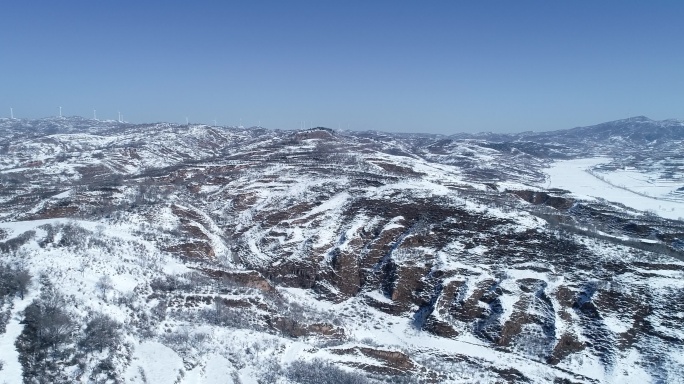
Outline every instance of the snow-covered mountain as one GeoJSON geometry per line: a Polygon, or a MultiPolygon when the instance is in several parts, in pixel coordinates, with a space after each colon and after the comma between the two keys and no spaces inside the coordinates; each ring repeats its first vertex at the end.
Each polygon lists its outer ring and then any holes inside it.
{"type": "Polygon", "coordinates": [[[0,119],[0,382],[272,383],[459,382],[607,383],[618,382],[678,382],[684,367],[684,127],[681,122],[634,118],[585,128],[537,134],[448,136],[335,131],[326,128],[292,131],[187,125],[103,122],[74,117],[33,120],[0,119]]]}

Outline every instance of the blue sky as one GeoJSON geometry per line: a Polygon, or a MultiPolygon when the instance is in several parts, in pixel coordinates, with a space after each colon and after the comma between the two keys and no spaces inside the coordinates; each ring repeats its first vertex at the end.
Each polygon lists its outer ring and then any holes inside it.
{"type": "Polygon", "coordinates": [[[95,108],[100,119],[116,119],[118,110],[131,122],[169,121],[207,123],[257,125],[285,129],[299,128],[302,123],[362,130],[447,133],[491,131],[495,132],[562,129],[639,115],[659,119],[684,117],[684,2],[680,1],[354,1],[58,1],[13,1],[3,2],[0,26],[0,116],[7,116],[12,106],[16,117],[43,117],[57,114],[61,105],[65,115],[91,116],[95,108]]]}

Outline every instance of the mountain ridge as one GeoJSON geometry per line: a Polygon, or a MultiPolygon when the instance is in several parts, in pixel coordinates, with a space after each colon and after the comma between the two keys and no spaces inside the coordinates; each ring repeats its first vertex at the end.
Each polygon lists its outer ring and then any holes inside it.
{"type": "MultiPolygon", "coordinates": [[[[645,116],[635,116],[591,125],[544,131],[529,131],[505,133],[501,132],[484,132],[470,133],[460,132],[449,134],[406,132],[376,131],[372,130],[360,131],[352,131],[341,129],[336,129],[322,126],[310,129],[323,128],[338,132],[346,132],[388,134],[400,136],[425,135],[431,137],[478,138],[515,137],[535,137],[539,135],[554,135],[569,132],[582,132],[595,130],[604,127],[620,125],[621,126],[632,124],[648,124],[654,127],[684,127],[684,120],[676,119],[653,120],[645,116]]],[[[160,121],[155,123],[135,123],[113,120],[99,120],[76,115],[63,117],[52,116],[34,119],[26,118],[0,118],[3,122],[25,123],[36,122],[40,128],[41,123],[52,123],[54,127],[59,127],[59,123],[65,123],[61,126],[73,128],[76,122],[76,128],[95,127],[99,124],[112,125],[146,126],[155,125],[169,125],[181,127],[194,126],[201,126],[239,129],[237,126],[219,125],[219,126],[201,123],[180,124],[160,121]]],[[[281,131],[305,131],[309,129],[284,129],[281,131]]],[[[252,126],[240,129],[260,128],[264,127],[252,126]]],[[[282,130],[275,128],[266,128],[274,130],[282,130]]],[[[30,125],[26,127],[33,127],[36,125],[30,125]]]]}
{"type": "MultiPolygon", "coordinates": [[[[138,125],[109,122],[94,130],[83,120],[64,118],[53,124],[27,121],[17,128],[3,120],[0,144],[0,271],[14,277],[22,270],[34,277],[23,301],[17,288],[2,291],[0,325],[14,331],[0,334],[16,347],[16,355],[0,354],[13,382],[196,382],[218,376],[228,382],[307,383],[306,372],[322,372],[328,382],[415,382],[612,383],[637,378],[644,381],[676,381],[683,364],[684,221],[664,218],[641,207],[612,201],[610,196],[590,196],[552,186],[555,165],[564,176],[571,166],[580,167],[577,184],[604,183],[584,168],[609,181],[625,172],[649,175],[649,182],[678,187],[682,143],[662,143],[670,152],[610,140],[599,146],[584,140],[559,138],[557,142],[504,142],[467,138],[321,130],[284,131],[159,123],[138,125]],[[69,337],[36,320],[46,316],[45,307],[59,314],[69,337]],[[24,126],[64,132],[37,135],[24,126]]],[[[681,207],[674,193],[667,207],[681,207]]]]}

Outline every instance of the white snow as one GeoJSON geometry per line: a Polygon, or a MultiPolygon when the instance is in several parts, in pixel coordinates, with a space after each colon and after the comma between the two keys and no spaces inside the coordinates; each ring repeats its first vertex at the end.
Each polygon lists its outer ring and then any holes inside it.
{"type": "Polygon", "coordinates": [[[372,291],[366,292],[365,295],[375,300],[376,301],[384,303],[391,304],[394,302],[376,290],[372,291]]]}
{"type": "Polygon", "coordinates": [[[626,188],[632,191],[654,197],[668,200],[673,198],[673,192],[684,185],[684,175],[674,175],[678,178],[666,179],[662,179],[655,171],[651,173],[642,172],[632,168],[620,169],[610,171],[602,170],[595,171],[596,175],[602,178],[606,181],[616,186],[626,188]]]}
{"type": "Polygon", "coordinates": [[[314,208],[302,216],[301,216],[293,220],[301,220],[325,211],[336,209],[338,209],[344,205],[350,197],[349,193],[343,192],[334,196],[330,199],[326,201],[318,206],[314,208]]]}
{"type": "Polygon", "coordinates": [[[34,289],[30,294],[25,295],[24,300],[15,300],[10,319],[6,327],[6,332],[0,335],[0,359],[3,363],[3,367],[0,371],[0,382],[13,383],[22,383],[22,367],[19,361],[19,354],[14,344],[17,338],[22,332],[24,325],[20,324],[21,318],[19,314],[28,306],[37,294],[38,290],[34,289]]]}
{"type": "Polygon", "coordinates": [[[254,367],[250,366],[249,366],[242,368],[239,372],[239,376],[241,384],[260,384],[257,380],[257,372],[254,367]]]}
{"type": "Polygon", "coordinates": [[[653,378],[643,367],[643,357],[638,353],[636,349],[630,349],[627,355],[617,359],[616,366],[613,370],[613,376],[610,381],[617,383],[626,383],[630,382],[637,383],[646,383],[653,382],[653,378]]]}
{"type": "Polygon", "coordinates": [[[482,255],[486,253],[488,249],[486,246],[482,245],[477,245],[477,246],[468,250],[467,252],[473,254],[478,255],[482,255]]]}
{"type": "Polygon", "coordinates": [[[199,366],[188,372],[185,377],[182,383],[185,384],[234,384],[233,375],[236,371],[231,362],[225,357],[215,353],[213,353],[206,357],[206,364],[203,366],[199,366]]]}
{"type": "Polygon", "coordinates": [[[578,197],[587,198],[599,198],[620,203],[632,208],[642,211],[651,210],[663,217],[673,219],[684,217],[684,202],[677,202],[649,197],[635,193],[628,189],[617,187],[590,174],[587,170],[600,164],[607,163],[609,159],[602,157],[555,161],[546,171],[547,179],[543,186],[547,188],[558,188],[568,190],[578,197]]]}
{"type": "Polygon", "coordinates": [[[183,361],[174,351],[159,342],[153,341],[146,341],[136,347],[132,359],[131,364],[127,370],[125,377],[131,382],[142,382],[142,371],[148,384],[163,384],[174,383],[183,369],[183,361]]]}
{"type": "MultiPolygon", "coordinates": [[[[181,274],[191,269],[162,250],[166,239],[156,230],[171,231],[181,222],[169,207],[159,207],[147,216],[128,212],[121,221],[71,221],[62,219],[0,224],[10,237],[35,229],[36,237],[21,247],[32,273],[45,272],[52,275],[64,294],[73,297],[79,308],[72,311],[82,320],[86,311],[101,311],[124,323],[132,313],[154,307],[163,300],[139,298],[133,311],[96,295],[95,285],[99,276],[111,276],[114,287],[108,294],[113,298],[147,286],[150,279],[166,274],[181,274]],[[58,238],[44,247],[37,244],[48,234],[37,226],[71,224],[94,232],[106,246],[83,249],[56,246],[58,238]]],[[[410,313],[415,313],[417,306],[401,316],[392,316],[368,306],[368,297],[387,304],[393,302],[374,289],[339,302],[322,300],[310,290],[277,287],[279,294],[290,302],[303,305],[308,320],[317,317],[340,321],[346,335],[340,349],[362,346],[405,352],[420,365],[420,357],[451,356],[481,362],[485,371],[489,365],[520,370],[535,383],[550,382],[557,376],[574,380],[572,374],[587,375],[601,382],[649,382],[651,376],[639,365],[642,358],[634,348],[617,358],[614,370],[608,372],[589,350],[574,354],[557,367],[569,369],[571,373],[515,353],[497,350],[455,322],[451,324],[461,333],[455,339],[439,338],[414,328],[410,313]]],[[[317,254],[337,248],[349,253],[374,230],[403,232],[408,224],[402,215],[388,221],[359,212],[350,224],[340,219],[339,213],[357,196],[346,178],[336,179],[332,188],[330,178],[289,177],[292,165],[276,164],[262,171],[246,171],[235,184],[201,186],[201,192],[215,198],[208,207],[217,214],[231,204],[221,198],[238,192],[255,198],[236,225],[250,226],[257,215],[274,207],[286,209],[296,202],[310,203],[321,188],[331,190],[319,205],[290,220],[288,228],[261,228],[257,225],[244,235],[255,259],[276,265],[288,260],[273,260],[280,248],[313,239],[317,254]],[[264,233],[273,229],[272,243],[262,242],[264,233]]],[[[335,355],[325,338],[314,336],[292,339],[259,331],[218,326],[170,316],[157,328],[162,336],[183,326],[201,328],[207,339],[188,356],[156,341],[138,341],[138,336],[128,332],[125,339],[135,347],[129,367],[119,366],[126,382],[167,383],[254,383],[269,365],[264,363],[275,360],[283,366],[295,360],[318,358],[369,365],[379,362],[364,355],[335,355]]],[[[465,182],[458,167],[427,162],[421,159],[373,153],[377,157],[424,174],[379,187],[366,188],[358,195],[376,199],[429,198],[437,196],[458,206],[514,222],[495,229],[516,232],[543,226],[545,222],[527,213],[514,213],[458,196],[461,186],[484,191],[485,185],[465,182]]],[[[469,297],[486,280],[498,279],[505,272],[501,285],[506,291],[500,298],[504,311],[501,322],[509,318],[522,294],[517,280],[531,278],[548,282],[547,292],[552,293],[561,285],[574,284],[555,274],[553,266],[532,262],[497,265],[479,263],[480,256],[490,251],[482,244],[468,250],[456,240],[443,249],[412,247],[416,252],[433,257],[438,269],[457,272],[442,282],[464,281],[458,296],[469,297]]],[[[555,162],[548,171],[547,186],[571,190],[576,196],[605,199],[622,203],[628,198],[636,209],[653,209],[660,215],[684,216],[680,205],[664,206],[672,201],[660,201],[628,191],[667,198],[663,182],[636,175],[633,170],[604,174],[608,184],[584,170],[607,161],[606,158],[555,162]],[[656,209],[647,203],[660,204],[656,209]]],[[[140,154],[140,162],[121,152],[105,162],[94,161],[84,152],[66,164],[45,164],[50,173],[74,172],[78,165],[100,164],[132,173],[144,163],[160,166],[178,161],[177,154],[165,154],[176,143],[192,157],[196,157],[183,141],[193,138],[168,135],[166,145],[155,145],[140,154]]],[[[4,363],[0,381],[21,382],[21,372],[13,342],[22,330],[17,313],[30,302],[30,298],[16,301],[6,334],[0,335],[0,358],[4,363]]],[[[654,271],[636,268],[633,273],[625,273],[620,278],[656,289],[684,288],[684,275],[678,270],[654,271]]],[[[185,205],[203,217],[192,223],[209,238],[216,254],[229,254],[224,229],[219,227],[200,200],[195,208],[175,195],[170,200],[185,205]]],[[[601,257],[628,260],[635,257],[624,247],[608,246],[597,240],[582,239],[582,243],[601,257]]],[[[580,331],[573,321],[562,320],[556,311],[556,336],[580,331]]],[[[615,333],[627,331],[629,323],[607,313],[603,322],[615,333]]],[[[496,161],[495,152],[476,146],[465,148],[483,161],[496,161]]],[[[103,145],[108,139],[83,137],[81,147],[103,145]]],[[[131,199],[136,188],[127,188],[115,198],[122,200],[131,199]]],[[[400,249],[393,254],[396,262],[413,255],[400,249]]],[[[670,350],[671,359],[683,364],[684,353],[670,350]]],[[[297,248],[291,258],[308,256],[307,249],[297,248]]],[[[523,188],[514,182],[500,182],[499,187],[523,188]]],[[[189,133],[199,137],[206,132],[196,126],[189,133]]],[[[51,197],[57,199],[72,197],[70,190],[51,197]]],[[[563,307],[554,294],[549,294],[555,308],[563,307]]],[[[186,175],[205,172],[200,166],[186,175]]],[[[656,325],[659,332],[669,332],[668,327],[656,325]]],[[[55,146],[34,144],[45,151],[55,146]]],[[[196,296],[208,297],[214,294],[203,291],[196,296]]],[[[247,295],[225,294],[238,299],[247,295]]],[[[53,160],[46,153],[40,159],[53,160]]]]}
{"type": "Polygon", "coordinates": [[[52,197],[54,199],[63,199],[69,197],[72,193],[72,191],[70,190],[66,190],[68,191],[65,191],[52,197]]]}
{"type": "Polygon", "coordinates": [[[604,315],[603,320],[604,324],[613,332],[617,334],[625,332],[630,329],[631,325],[626,323],[622,321],[616,317],[608,315],[604,315]]]}

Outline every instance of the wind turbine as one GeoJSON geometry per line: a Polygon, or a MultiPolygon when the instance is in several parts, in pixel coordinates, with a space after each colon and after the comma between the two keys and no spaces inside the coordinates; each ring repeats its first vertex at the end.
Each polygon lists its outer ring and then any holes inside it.
{"type": "Polygon", "coordinates": [[[93,116],[94,120],[97,120],[96,111],[94,108],[93,112],[93,116]]]}
{"type": "Polygon", "coordinates": [[[118,112],[118,122],[121,122],[122,119],[121,112],[118,112]]]}
{"type": "Polygon", "coordinates": [[[61,119],[62,115],[62,108],[60,105],[59,110],[59,116],[61,119]]]}
{"type": "Polygon", "coordinates": [[[186,125],[190,126],[189,125],[189,120],[187,116],[186,118],[186,125]]]}
{"type": "Polygon", "coordinates": [[[214,122],[214,126],[219,126],[217,124],[217,120],[215,119],[212,121],[214,122]]]}
{"type": "Polygon", "coordinates": [[[14,108],[10,107],[11,117],[11,119],[14,119],[13,113],[13,109],[14,108]]]}

